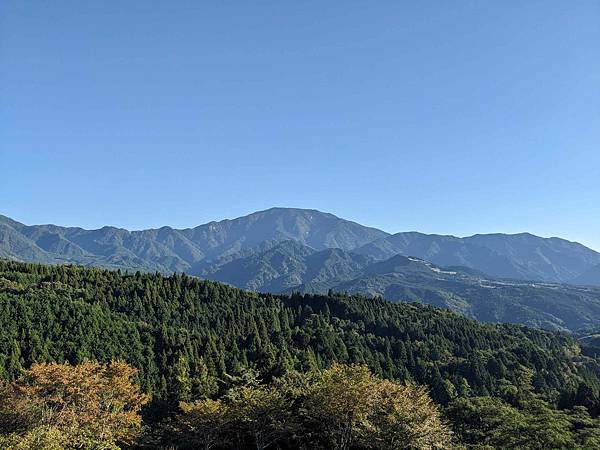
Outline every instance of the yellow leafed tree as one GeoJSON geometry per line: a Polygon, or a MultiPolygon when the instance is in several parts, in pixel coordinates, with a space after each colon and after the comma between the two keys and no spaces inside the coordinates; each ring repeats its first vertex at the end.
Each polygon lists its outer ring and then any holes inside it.
{"type": "Polygon", "coordinates": [[[390,450],[413,449],[448,449],[453,447],[451,435],[447,427],[442,420],[437,406],[432,402],[426,389],[412,385],[404,385],[381,379],[373,375],[365,365],[334,365],[324,372],[308,393],[307,414],[323,427],[335,449],[346,450],[358,444],[363,447],[390,450]]]}
{"type": "Polygon", "coordinates": [[[117,361],[106,364],[95,362],[86,362],[79,365],[60,364],[56,363],[35,364],[14,382],[0,384],[0,444],[16,448],[115,448],[118,443],[131,443],[141,428],[140,408],[148,401],[148,396],[142,393],[134,382],[137,370],[123,362],[117,361]]]}
{"type": "Polygon", "coordinates": [[[254,382],[234,387],[220,400],[207,399],[181,404],[181,413],[175,419],[171,431],[172,440],[186,448],[255,448],[259,450],[281,446],[288,448],[321,448],[347,450],[354,448],[380,450],[432,450],[457,448],[448,428],[441,418],[439,409],[432,401],[426,388],[410,384],[400,384],[373,376],[367,366],[334,364],[331,368],[306,374],[289,374],[266,385],[254,382]]]}

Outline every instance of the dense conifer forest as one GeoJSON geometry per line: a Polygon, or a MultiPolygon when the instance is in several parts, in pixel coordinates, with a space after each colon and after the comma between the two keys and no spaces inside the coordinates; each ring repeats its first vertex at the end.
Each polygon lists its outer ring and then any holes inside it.
{"type": "Polygon", "coordinates": [[[127,273],[71,266],[47,266],[0,260],[0,378],[4,379],[0,393],[0,448],[37,448],[28,442],[42,442],[54,433],[69,437],[64,428],[81,430],[75,435],[92,437],[78,443],[62,442],[55,448],[107,448],[111,446],[155,448],[525,448],[600,448],[600,428],[596,417],[600,411],[600,373],[598,360],[569,335],[511,325],[482,324],[439,308],[338,294],[277,296],[250,292],[180,274],[167,277],[157,274],[127,273]],[[119,401],[98,404],[97,410],[81,414],[69,386],[81,379],[93,380],[85,388],[101,399],[108,380],[118,379],[123,395],[110,391],[119,401]],[[63,410],[73,412],[62,417],[45,414],[13,415],[16,405],[22,410],[55,410],[48,398],[60,397],[63,410]],[[93,418],[97,411],[111,411],[115,403],[130,415],[108,415],[100,434],[93,418]],[[87,423],[72,417],[92,417],[87,423]],[[327,412],[328,421],[318,415],[327,412]]]}

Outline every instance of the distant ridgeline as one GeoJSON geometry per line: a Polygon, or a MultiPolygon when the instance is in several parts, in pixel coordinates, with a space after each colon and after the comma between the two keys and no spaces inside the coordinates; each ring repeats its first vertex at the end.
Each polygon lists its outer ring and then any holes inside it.
{"type": "MultiPolygon", "coordinates": [[[[156,229],[134,231],[108,226],[96,230],[50,225],[26,225],[0,214],[0,256],[22,261],[49,264],[69,263],[124,270],[157,271],[163,273],[183,272],[198,276],[206,270],[215,270],[214,264],[218,265],[264,251],[283,241],[294,241],[312,252],[334,248],[354,255],[342,255],[348,264],[328,266],[334,269],[329,275],[351,275],[352,271],[363,266],[368,258],[378,261],[383,261],[397,255],[417,257],[439,266],[458,266],[474,269],[491,277],[600,286],[600,253],[575,242],[557,238],[543,238],[526,233],[514,234],[484,234],[461,238],[453,236],[403,232],[391,235],[381,230],[361,225],[317,210],[289,208],[271,208],[231,220],[214,221],[193,228],[175,229],[167,226],[156,229]]],[[[303,278],[295,284],[307,283],[308,279],[303,278]]],[[[251,272],[250,276],[255,277],[259,272],[251,272]]]]}
{"type": "Polygon", "coordinates": [[[242,289],[279,294],[298,292],[324,295],[331,291],[367,296],[380,296],[391,301],[414,301],[447,308],[470,318],[493,323],[513,323],[552,330],[571,331],[600,327],[600,254],[580,244],[556,238],[543,238],[526,233],[510,235],[500,234],[478,235],[463,238],[408,232],[393,235],[314,210],[275,208],[235,219],[209,223],[193,228],[179,230],[168,227],[137,231],[106,227],[96,230],[50,225],[26,225],[0,215],[0,258],[47,264],[77,264],[104,268],[167,274],[178,272],[227,283],[242,289]]]}
{"type": "Polygon", "coordinates": [[[153,396],[154,402],[176,403],[199,394],[208,379],[220,379],[249,367],[254,368],[267,380],[293,369],[301,371],[327,367],[333,362],[365,363],[379,376],[429,385],[435,402],[444,404],[457,397],[480,395],[503,395],[510,385],[518,385],[525,372],[530,374],[533,390],[548,397],[557,405],[583,404],[595,411],[598,407],[599,374],[597,358],[582,355],[578,342],[568,335],[510,325],[495,325],[479,323],[442,309],[414,304],[392,304],[384,300],[342,295],[303,295],[279,296],[247,292],[216,282],[203,281],[183,275],[132,274],[73,266],[47,266],[0,260],[0,377],[11,380],[34,362],[54,361],[78,363],[87,360],[109,361],[121,358],[138,369],[142,389],[153,396]],[[189,389],[181,391],[181,379],[190,380],[189,389]]]}
{"type": "Polygon", "coordinates": [[[284,241],[267,250],[209,266],[201,275],[206,278],[225,282],[244,289],[275,293],[286,293],[297,292],[326,294],[330,290],[368,296],[379,296],[391,301],[414,301],[447,308],[471,318],[494,323],[500,322],[513,323],[554,330],[575,331],[581,328],[600,326],[600,288],[597,287],[493,278],[476,270],[461,266],[438,266],[420,258],[402,256],[398,254],[382,261],[375,260],[371,257],[336,249],[317,251],[293,241],[284,241]]]}

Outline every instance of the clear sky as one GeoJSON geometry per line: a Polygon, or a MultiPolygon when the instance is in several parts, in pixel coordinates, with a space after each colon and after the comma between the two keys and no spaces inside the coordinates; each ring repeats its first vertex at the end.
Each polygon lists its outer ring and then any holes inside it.
{"type": "Polygon", "coordinates": [[[600,250],[600,1],[249,1],[4,1],[0,5],[0,213],[29,224],[44,223],[98,227],[107,224],[136,229],[166,225],[185,227],[276,206],[313,207],[392,232],[412,230],[460,235],[482,232],[527,232],[576,240],[600,250]]]}

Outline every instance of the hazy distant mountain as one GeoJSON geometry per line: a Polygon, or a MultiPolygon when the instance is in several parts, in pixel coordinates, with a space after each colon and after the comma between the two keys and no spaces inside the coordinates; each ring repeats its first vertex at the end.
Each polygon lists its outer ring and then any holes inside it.
{"type": "Polygon", "coordinates": [[[496,277],[557,282],[570,282],[583,273],[600,263],[600,254],[580,244],[557,238],[543,238],[525,233],[512,235],[498,234],[476,235],[464,238],[440,235],[429,235],[415,232],[395,234],[372,242],[352,251],[379,259],[385,259],[397,254],[418,257],[442,266],[463,266],[479,270],[496,277]]]}
{"type": "Polygon", "coordinates": [[[591,285],[600,286],[600,265],[597,265],[588,270],[571,281],[575,284],[586,285],[591,285]]]}
{"type": "Polygon", "coordinates": [[[508,235],[499,234],[479,235],[464,238],[416,233],[399,233],[393,235],[314,210],[275,208],[235,219],[209,223],[193,228],[179,230],[168,227],[139,231],[130,231],[109,226],[94,230],[46,225],[28,226],[0,215],[0,257],[52,264],[69,263],[135,270],[167,272],[182,271],[252,290],[279,292],[325,292],[329,289],[369,295],[380,295],[394,301],[420,301],[446,307],[478,319],[495,322],[505,321],[561,329],[575,329],[585,326],[596,326],[600,320],[600,289],[576,287],[549,283],[570,282],[600,285],[600,254],[579,244],[556,238],[545,239],[528,234],[508,235]],[[508,281],[532,279],[543,282],[508,281]]]}
{"type": "Polygon", "coordinates": [[[209,223],[193,228],[179,230],[168,227],[139,231],[132,231],[111,227],[92,230],[45,225],[27,226],[4,216],[0,216],[0,256],[26,261],[49,263],[62,263],[67,262],[113,268],[168,272],[185,271],[194,274],[199,273],[206,264],[219,260],[247,255],[250,250],[263,248],[285,240],[293,240],[317,250],[329,248],[352,249],[388,235],[384,232],[314,210],[283,208],[274,208],[235,219],[209,223]]]}
{"type": "Polygon", "coordinates": [[[318,251],[294,241],[285,241],[268,250],[222,264],[216,264],[205,269],[201,275],[214,280],[223,281],[247,289],[269,292],[281,292],[298,286],[305,283],[316,282],[326,282],[333,283],[351,279],[359,275],[361,270],[374,261],[368,256],[353,254],[340,249],[327,249],[318,251]]]}
{"type": "Polygon", "coordinates": [[[355,279],[338,282],[324,282],[312,281],[286,291],[294,291],[324,293],[329,290],[374,296],[381,296],[392,301],[415,301],[448,308],[472,318],[484,321],[517,323],[538,327],[561,330],[573,330],[600,325],[600,288],[588,288],[566,285],[509,280],[492,279],[471,269],[458,267],[442,268],[420,259],[397,255],[387,260],[369,265],[355,279]]]}
{"type": "MultiPolygon", "coordinates": [[[[313,210],[285,208],[274,208],[235,219],[209,223],[192,228],[178,230],[168,227],[139,231],[132,231],[108,226],[95,230],[44,225],[28,226],[0,215],[0,257],[54,264],[67,262],[113,268],[164,272],[183,271],[196,275],[216,271],[215,267],[268,250],[283,241],[293,241],[317,251],[335,248],[384,261],[394,255],[415,256],[441,266],[462,266],[486,273],[494,277],[555,282],[574,282],[600,285],[600,279],[594,276],[593,267],[600,265],[600,254],[580,244],[556,238],[543,238],[528,234],[507,235],[503,234],[478,235],[462,238],[413,232],[390,235],[382,231],[339,218],[334,215],[313,210]],[[591,276],[583,276],[591,270],[591,276]]],[[[259,280],[251,281],[257,275],[253,273],[236,275],[259,288],[265,284],[259,280]]],[[[225,270],[243,269],[250,261],[229,265],[225,270]]]]}
{"type": "Polygon", "coordinates": [[[392,301],[416,301],[448,308],[472,318],[492,322],[510,322],[561,330],[576,330],[583,327],[600,326],[600,288],[586,288],[567,285],[493,278],[474,269],[460,266],[440,267],[422,259],[397,255],[382,261],[338,249],[315,250],[293,241],[285,241],[266,250],[208,267],[201,276],[235,285],[242,288],[266,292],[289,293],[296,291],[311,293],[325,293],[329,290],[374,296],[381,296],[392,301]]]}

